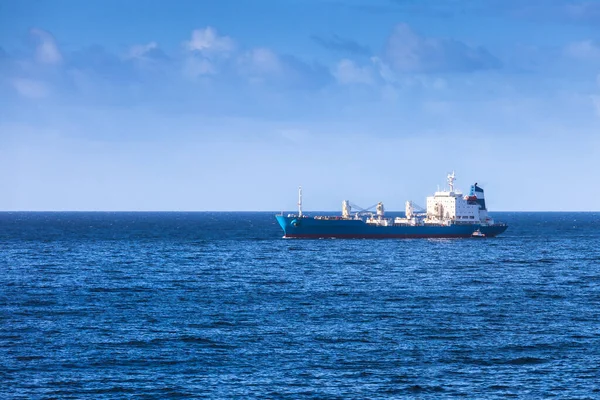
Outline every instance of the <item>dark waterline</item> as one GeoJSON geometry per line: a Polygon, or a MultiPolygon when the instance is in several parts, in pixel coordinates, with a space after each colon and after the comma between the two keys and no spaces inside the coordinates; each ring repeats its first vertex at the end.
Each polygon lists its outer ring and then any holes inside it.
{"type": "Polygon", "coordinates": [[[440,398],[460,396],[470,398],[600,398],[600,240],[600,213],[492,213],[495,218],[511,225],[503,235],[495,239],[410,240],[284,240],[272,213],[37,213],[17,212],[0,214],[0,398],[121,398],[125,397],[296,398],[440,398]]]}

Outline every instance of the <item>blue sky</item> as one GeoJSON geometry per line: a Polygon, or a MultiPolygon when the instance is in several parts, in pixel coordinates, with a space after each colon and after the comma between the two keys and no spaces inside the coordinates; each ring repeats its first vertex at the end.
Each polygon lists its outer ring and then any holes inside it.
{"type": "Polygon", "coordinates": [[[571,0],[468,0],[426,1],[405,0],[103,1],[0,1],[0,210],[292,210],[295,206],[297,185],[303,184],[305,210],[339,210],[343,199],[365,206],[383,201],[389,210],[401,210],[408,198],[421,205],[453,169],[458,174],[457,186],[466,191],[475,180],[485,187],[490,210],[600,210],[600,188],[595,179],[600,168],[600,2],[571,0]]]}

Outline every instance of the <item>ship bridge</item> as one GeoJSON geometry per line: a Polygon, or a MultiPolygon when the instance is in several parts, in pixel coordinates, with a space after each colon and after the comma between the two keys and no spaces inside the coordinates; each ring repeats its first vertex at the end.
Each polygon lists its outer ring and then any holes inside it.
{"type": "Polygon", "coordinates": [[[427,197],[427,214],[426,223],[442,223],[450,221],[457,223],[478,224],[490,222],[485,205],[483,189],[475,184],[471,186],[471,190],[468,196],[463,196],[462,192],[454,189],[454,182],[456,179],[454,172],[447,176],[448,182],[448,190],[435,192],[434,196],[427,197]]]}

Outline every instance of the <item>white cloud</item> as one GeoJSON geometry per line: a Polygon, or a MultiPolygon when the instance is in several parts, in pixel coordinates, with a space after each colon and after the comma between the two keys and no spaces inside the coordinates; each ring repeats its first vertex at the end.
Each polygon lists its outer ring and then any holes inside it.
{"type": "Polygon", "coordinates": [[[139,59],[139,58],[143,58],[149,52],[158,48],[158,46],[156,42],[150,42],[150,43],[143,45],[136,45],[131,47],[128,53],[128,58],[139,59]]]}
{"type": "Polygon", "coordinates": [[[390,66],[378,57],[372,57],[371,60],[376,69],[379,76],[389,85],[393,85],[403,87],[413,87],[417,86],[431,90],[444,90],[448,88],[448,84],[446,80],[440,77],[437,77],[430,74],[398,74],[394,72],[390,66]]]}
{"type": "Polygon", "coordinates": [[[387,43],[386,56],[389,63],[397,72],[417,72],[421,73],[444,72],[468,72],[472,71],[499,68],[501,64],[499,60],[482,47],[473,47],[457,40],[449,39],[423,37],[414,32],[407,24],[398,24],[389,38],[387,43]]]}
{"type": "Polygon", "coordinates": [[[291,87],[306,88],[320,87],[328,83],[331,77],[327,68],[317,63],[309,64],[291,55],[279,54],[265,47],[252,48],[247,50],[241,51],[237,43],[231,37],[219,35],[215,29],[211,27],[194,30],[190,40],[183,43],[184,47],[187,51],[183,64],[183,72],[187,77],[196,78],[203,75],[218,74],[229,75],[232,79],[242,78],[253,84],[261,84],[266,83],[291,87]]]}
{"type": "Polygon", "coordinates": [[[185,61],[183,69],[184,75],[193,78],[197,78],[198,76],[216,74],[220,68],[218,68],[223,61],[228,58],[231,53],[235,51],[236,47],[234,40],[227,36],[220,36],[214,28],[209,26],[205,28],[192,31],[191,39],[184,42],[184,47],[191,53],[185,61]]]}
{"type": "Polygon", "coordinates": [[[373,83],[373,78],[371,70],[369,67],[358,67],[352,60],[344,59],[337,64],[332,73],[338,82],[342,84],[369,84],[373,83]]]}
{"type": "Polygon", "coordinates": [[[251,73],[265,74],[269,75],[278,74],[282,74],[283,66],[278,56],[272,50],[265,48],[255,48],[246,53],[240,60],[240,66],[242,69],[246,69],[251,73]]]}
{"type": "Polygon", "coordinates": [[[238,58],[237,66],[236,67],[239,74],[247,78],[250,83],[259,84],[265,83],[265,81],[281,78],[285,72],[285,66],[279,56],[268,48],[256,48],[250,50],[238,58]]]}
{"type": "Polygon", "coordinates": [[[191,57],[186,60],[183,69],[184,74],[188,77],[193,79],[203,75],[211,75],[217,72],[215,67],[209,60],[202,58],[191,57]]]}
{"type": "Polygon", "coordinates": [[[36,41],[36,58],[38,62],[46,64],[58,64],[62,62],[62,57],[55,40],[53,36],[48,32],[40,29],[34,28],[29,32],[36,41]]]}
{"type": "Polygon", "coordinates": [[[184,43],[187,49],[193,52],[199,52],[206,55],[211,54],[227,54],[233,52],[235,49],[235,42],[229,36],[219,36],[216,30],[210,26],[203,29],[197,29],[192,32],[191,40],[184,43]]]}
{"type": "Polygon", "coordinates": [[[49,93],[48,87],[43,83],[35,80],[20,78],[16,79],[13,79],[11,83],[18,93],[22,96],[27,98],[36,99],[42,98],[46,97],[49,93]]]}
{"type": "Polygon", "coordinates": [[[316,87],[327,84],[331,76],[326,67],[323,67],[318,64],[308,64],[297,58],[289,55],[279,54],[267,48],[262,47],[248,50],[237,58],[237,64],[233,66],[237,74],[245,79],[252,84],[269,84],[300,88],[316,87]]]}
{"type": "Polygon", "coordinates": [[[372,57],[371,60],[373,64],[377,67],[379,75],[387,82],[392,83],[396,83],[398,80],[395,74],[387,64],[383,62],[380,58],[376,57],[372,57]]]}
{"type": "Polygon", "coordinates": [[[406,78],[403,83],[407,86],[420,86],[425,89],[432,90],[443,90],[447,89],[447,83],[445,79],[438,77],[433,77],[426,75],[417,75],[410,77],[406,78]]]}
{"type": "Polygon", "coordinates": [[[600,59],[600,44],[591,40],[583,40],[585,41],[573,42],[566,46],[565,51],[566,55],[575,58],[581,59],[596,60],[600,59]]]}

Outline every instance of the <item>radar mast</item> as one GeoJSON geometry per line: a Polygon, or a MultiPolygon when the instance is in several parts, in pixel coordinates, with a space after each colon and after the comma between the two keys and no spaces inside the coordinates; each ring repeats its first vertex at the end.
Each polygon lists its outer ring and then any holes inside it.
{"type": "Polygon", "coordinates": [[[454,192],[454,181],[456,180],[455,173],[453,170],[452,174],[448,174],[448,176],[447,177],[450,190],[450,192],[454,192]]]}

